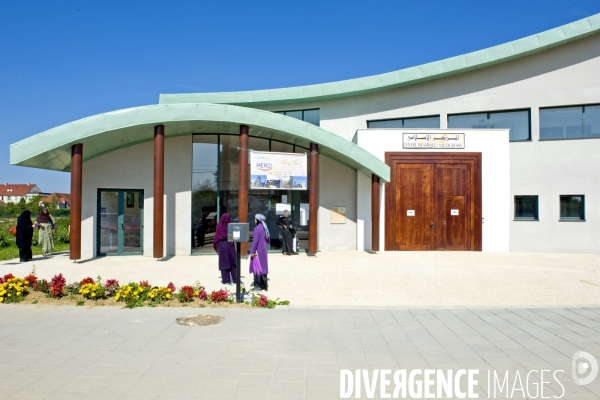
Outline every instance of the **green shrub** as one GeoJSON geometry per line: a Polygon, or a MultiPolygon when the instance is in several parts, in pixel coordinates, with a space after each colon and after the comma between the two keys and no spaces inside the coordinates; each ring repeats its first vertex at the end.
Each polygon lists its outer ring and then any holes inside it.
{"type": "Polygon", "coordinates": [[[55,217],[56,226],[56,230],[54,234],[54,243],[62,243],[67,244],[70,242],[69,237],[69,232],[68,227],[70,223],[70,218],[59,218],[55,217]]]}

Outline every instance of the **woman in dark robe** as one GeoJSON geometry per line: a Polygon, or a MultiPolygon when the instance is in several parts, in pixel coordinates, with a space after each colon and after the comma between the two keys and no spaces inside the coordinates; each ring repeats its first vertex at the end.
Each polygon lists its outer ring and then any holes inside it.
{"type": "Polygon", "coordinates": [[[284,255],[288,255],[297,254],[293,246],[293,239],[296,233],[293,223],[288,210],[284,210],[284,215],[280,217],[277,221],[277,225],[281,228],[282,232],[282,251],[284,255]]]}
{"type": "Polygon", "coordinates": [[[252,258],[258,257],[261,267],[261,273],[259,274],[251,271],[254,275],[254,290],[268,290],[267,276],[268,271],[267,245],[270,241],[270,233],[265,223],[266,217],[261,214],[255,214],[255,222],[256,226],[253,231],[253,240],[250,254],[252,258]]]}
{"type": "Polygon", "coordinates": [[[222,283],[230,285],[236,282],[237,273],[236,264],[236,254],[233,242],[227,242],[228,225],[231,221],[231,217],[228,213],[224,213],[221,217],[217,226],[213,242],[213,246],[219,257],[219,270],[221,271],[222,283]]]}
{"type": "Polygon", "coordinates": [[[16,243],[19,249],[20,262],[26,262],[32,259],[32,251],[31,247],[34,230],[34,226],[31,217],[31,213],[29,210],[25,210],[18,218],[17,223],[17,230],[16,243]]]}

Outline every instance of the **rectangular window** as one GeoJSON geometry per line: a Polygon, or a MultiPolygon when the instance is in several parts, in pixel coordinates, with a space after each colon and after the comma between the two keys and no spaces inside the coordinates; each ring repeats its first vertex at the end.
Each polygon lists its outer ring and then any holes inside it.
{"type": "Polygon", "coordinates": [[[317,126],[320,126],[320,109],[310,109],[308,110],[304,110],[282,111],[277,111],[276,113],[285,115],[286,116],[298,119],[317,126]]]}
{"type": "Polygon", "coordinates": [[[515,220],[539,220],[538,211],[538,195],[533,196],[529,196],[515,196],[514,199],[515,202],[514,205],[515,210],[514,217],[515,220]]]}
{"type": "Polygon", "coordinates": [[[583,106],[552,108],[540,109],[540,140],[552,140],[600,137],[600,105],[592,105],[590,106],[583,106]]]}
{"type": "Polygon", "coordinates": [[[530,140],[530,110],[519,110],[517,111],[503,111],[465,114],[451,115],[448,116],[448,128],[453,129],[469,128],[476,129],[510,129],[509,137],[510,141],[523,141],[530,140]]]}
{"type": "Polygon", "coordinates": [[[385,120],[375,121],[367,121],[368,128],[423,128],[440,129],[440,118],[438,114],[438,116],[420,117],[416,117],[396,119],[385,120]]]}
{"type": "Polygon", "coordinates": [[[584,211],[585,206],[584,195],[560,195],[560,220],[573,221],[581,221],[585,220],[585,216],[584,211]]]}

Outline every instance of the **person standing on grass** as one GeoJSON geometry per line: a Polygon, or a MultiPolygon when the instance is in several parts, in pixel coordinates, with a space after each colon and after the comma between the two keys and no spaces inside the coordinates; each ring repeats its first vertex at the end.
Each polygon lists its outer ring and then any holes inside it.
{"type": "Polygon", "coordinates": [[[47,208],[45,206],[40,212],[36,220],[36,224],[34,225],[38,227],[38,243],[42,250],[42,255],[46,256],[54,251],[53,232],[56,228],[55,222],[52,217],[49,213],[47,208]]]}
{"type": "Polygon", "coordinates": [[[236,262],[237,264],[236,253],[233,243],[227,241],[228,229],[228,225],[231,221],[231,217],[228,213],[224,213],[221,217],[217,226],[213,242],[213,246],[219,257],[218,259],[219,269],[221,271],[222,283],[230,285],[236,283],[237,275],[236,262]]]}
{"type": "Polygon", "coordinates": [[[17,229],[16,242],[19,252],[20,262],[26,262],[32,260],[32,248],[31,250],[34,227],[33,223],[31,219],[31,213],[29,210],[25,210],[18,218],[17,223],[17,229]]]}

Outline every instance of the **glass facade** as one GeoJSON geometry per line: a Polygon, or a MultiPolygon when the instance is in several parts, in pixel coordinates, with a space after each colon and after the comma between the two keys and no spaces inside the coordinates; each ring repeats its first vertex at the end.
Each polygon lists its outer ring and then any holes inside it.
{"type": "Polygon", "coordinates": [[[583,195],[560,195],[560,220],[585,220],[584,208],[585,204],[583,195]]]}
{"type": "Polygon", "coordinates": [[[520,110],[518,111],[507,111],[479,113],[452,115],[448,115],[448,128],[453,129],[467,128],[478,129],[510,129],[510,141],[517,141],[530,140],[530,110],[520,110]]]}
{"type": "Polygon", "coordinates": [[[309,109],[307,110],[280,111],[275,112],[281,114],[307,122],[320,127],[320,109],[309,109]]]}
{"type": "Polygon", "coordinates": [[[407,118],[386,120],[374,121],[368,121],[367,124],[368,128],[423,128],[440,129],[440,119],[439,115],[437,116],[421,117],[407,118]]]}
{"type": "Polygon", "coordinates": [[[99,222],[97,226],[97,255],[117,255],[142,254],[144,192],[143,190],[99,189],[98,194],[97,214],[99,222]]]}
{"type": "MultiPolygon", "coordinates": [[[[238,220],[239,135],[206,135],[193,136],[192,195],[192,228],[191,237],[193,254],[200,253],[214,254],[212,243],[220,215],[226,212],[231,215],[234,222],[238,220]]],[[[268,217],[266,222],[271,234],[270,250],[281,250],[281,232],[276,223],[279,216],[276,211],[276,204],[287,204],[294,220],[301,249],[308,248],[308,190],[251,189],[248,194],[248,217],[251,233],[254,227],[254,215],[260,213],[268,217]]],[[[262,138],[249,137],[249,146],[251,150],[260,151],[308,153],[308,149],[290,144],[262,138]]]]}
{"type": "Polygon", "coordinates": [[[582,106],[540,109],[540,140],[552,140],[600,137],[600,105],[593,105],[591,106],[582,106]]]}
{"type": "Polygon", "coordinates": [[[538,211],[538,196],[514,196],[514,220],[539,220],[538,211]]]}

